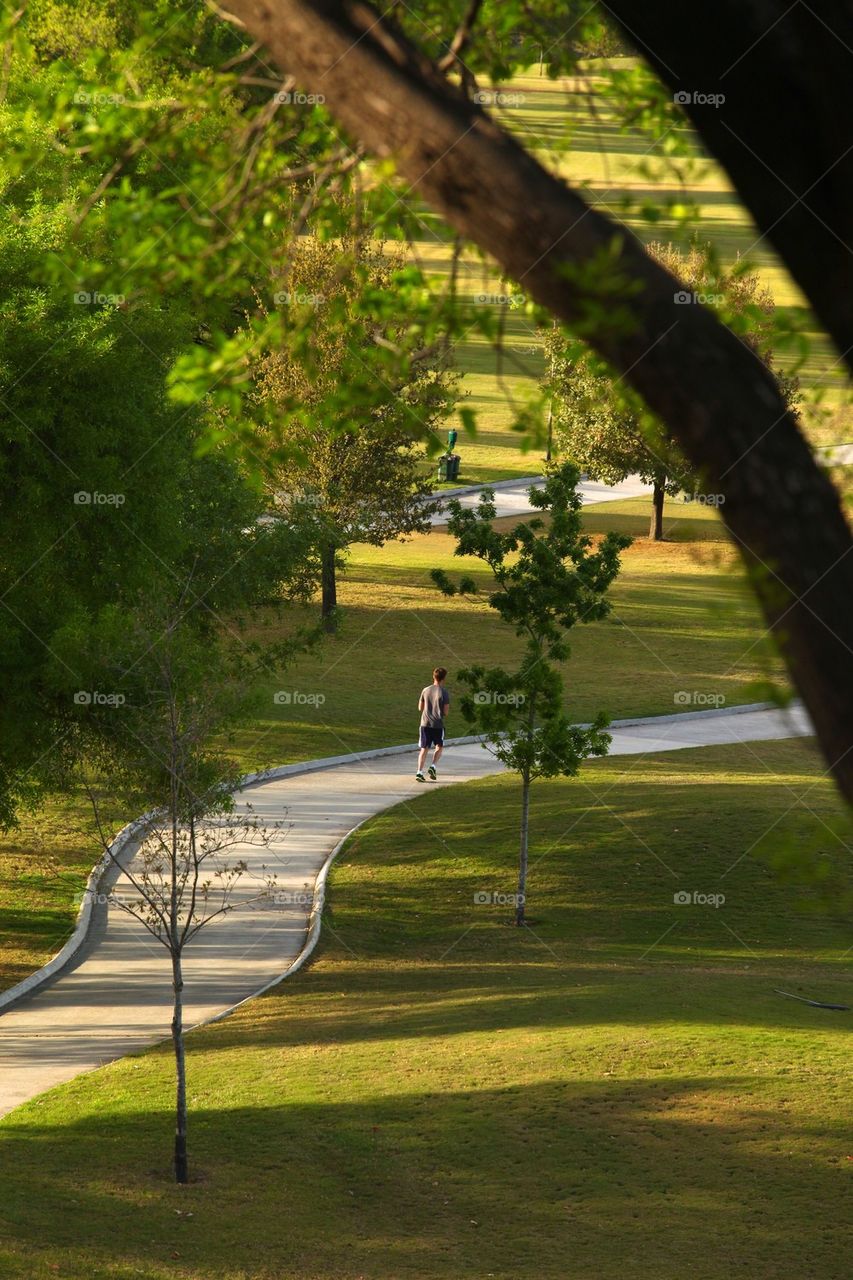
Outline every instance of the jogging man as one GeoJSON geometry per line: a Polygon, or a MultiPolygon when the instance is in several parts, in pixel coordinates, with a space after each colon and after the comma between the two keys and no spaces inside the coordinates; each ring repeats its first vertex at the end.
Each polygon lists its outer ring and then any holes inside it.
{"type": "Polygon", "coordinates": [[[436,765],[442,753],[444,738],[444,723],[450,700],[449,695],[443,684],[447,674],[446,668],[436,667],[433,673],[433,683],[422,690],[419,700],[418,707],[421,713],[420,726],[420,748],[417,765],[416,780],[420,782],[426,781],[423,771],[424,762],[429,749],[433,747],[433,758],[428,770],[430,780],[437,781],[436,765]]]}

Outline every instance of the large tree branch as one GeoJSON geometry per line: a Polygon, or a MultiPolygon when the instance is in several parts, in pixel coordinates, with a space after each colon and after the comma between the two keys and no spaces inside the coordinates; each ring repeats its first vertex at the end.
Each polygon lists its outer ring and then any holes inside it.
{"type": "Polygon", "coordinates": [[[684,107],[709,150],[723,163],[763,236],[774,245],[852,369],[853,359],[853,235],[853,138],[849,129],[853,111],[853,6],[849,0],[813,0],[812,5],[788,0],[715,0],[712,19],[702,24],[701,38],[685,29],[682,0],[607,0],[607,7],[666,84],[686,98],[684,107]]]}
{"type": "Polygon", "coordinates": [[[849,679],[853,647],[853,545],[836,492],[812,456],[764,364],[705,308],[675,303],[678,281],[650,259],[631,233],[592,209],[451,85],[409,42],[383,24],[373,8],[356,0],[231,0],[230,8],[279,65],[311,92],[321,93],[343,126],[379,156],[394,156],[400,174],[460,232],[482,246],[539,302],[582,331],[666,422],[691,462],[703,471],[708,491],[724,495],[723,515],[751,573],[761,604],[817,729],[823,751],[845,796],[853,803],[853,685],[849,679]],[[608,262],[624,284],[607,295],[598,266],[608,262]]]}

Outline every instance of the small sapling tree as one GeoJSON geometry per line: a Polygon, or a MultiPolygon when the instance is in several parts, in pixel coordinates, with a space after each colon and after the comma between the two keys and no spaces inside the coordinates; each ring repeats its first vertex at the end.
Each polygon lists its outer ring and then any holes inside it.
{"type": "MultiPolygon", "coordinates": [[[[142,607],[134,613],[103,614],[91,668],[103,687],[119,690],[88,710],[80,728],[89,741],[84,784],[92,803],[99,840],[108,858],[121,867],[122,875],[107,901],[135,918],[166,949],[171,965],[172,1012],[171,1031],[176,1071],[175,1179],[180,1183],[188,1182],[188,1118],[184,1024],[185,956],[188,948],[206,927],[234,910],[269,898],[276,882],[265,866],[249,865],[250,846],[269,846],[283,823],[259,824],[249,805],[236,809],[234,797],[242,771],[221,750],[222,735],[245,708],[248,690],[235,674],[234,661],[216,637],[188,624],[187,591],[169,605],[142,607]],[[147,814],[138,848],[128,863],[118,861],[101,818],[98,793],[107,778],[112,796],[147,814]]],[[[242,648],[239,661],[248,664],[247,649],[242,648]]]]}
{"type": "MultiPolygon", "coordinates": [[[[589,726],[573,725],[564,709],[563,680],[557,666],[571,656],[566,633],[577,624],[598,621],[611,611],[607,593],[620,568],[620,553],[632,540],[610,532],[594,548],[592,539],[582,532],[581,501],[576,488],[580,473],[574,465],[565,464],[549,473],[543,489],[530,489],[531,505],[549,516],[520,522],[506,533],[493,527],[496,514],[492,491],[485,490],[476,510],[464,510],[458,501],[451,502],[448,530],[457,540],[454,555],[477,557],[492,571],[494,586],[486,601],[523,642],[522,658],[515,672],[499,667],[470,666],[458,672],[458,680],[467,689],[461,700],[462,717],[484,738],[484,746],[519,776],[522,784],[516,924],[524,926],[527,890],[531,785],[538,778],[576,775],[584,758],[606,754],[610,741],[607,716],[600,712],[589,726]]],[[[443,570],[432,570],[433,579],[444,595],[477,594],[477,584],[468,576],[454,584],[443,570]]]]}

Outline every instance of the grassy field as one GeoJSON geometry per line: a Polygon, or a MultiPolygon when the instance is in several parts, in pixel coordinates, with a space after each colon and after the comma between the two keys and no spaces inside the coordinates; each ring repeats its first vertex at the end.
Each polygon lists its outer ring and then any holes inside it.
{"type": "Polygon", "coordinates": [[[844,958],[851,936],[842,922],[800,912],[796,893],[779,885],[748,849],[763,836],[819,844],[828,862],[840,859],[826,826],[838,816],[838,802],[809,743],[786,741],[593,762],[577,781],[542,783],[535,801],[529,932],[508,928],[506,907],[477,904],[477,894],[513,891],[518,795],[512,779],[496,778],[421,797],[374,820],[351,842],[334,870],[320,951],[306,970],[224,1022],[189,1037],[192,1185],[179,1190],[169,1182],[171,1060],[166,1046],[77,1079],[18,1110],[0,1126],[0,1160],[14,1172],[0,1204],[0,1272],[12,1280],[66,1279],[303,1280],[516,1280],[727,1279],[734,1274],[776,1280],[784,1270],[811,1280],[844,1280],[850,1271],[842,1234],[850,1169],[848,1082],[850,1015],[812,1008],[775,995],[774,987],[842,1004],[850,998],[844,958]],[[673,903],[679,889],[726,895],[719,907],[673,903]]]}
{"type": "MultiPolygon", "coordinates": [[[[453,573],[470,572],[486,590],[490,578],[476,563],[453,558],[453,538],[436,531],[383,549],[356,547],[343,583],[344,624],[338,637],[282,675],[280,688],[294,695],[290,706],[275,705],[271,688],[267,702],[269,711],[236,737],[235,748],[246,767],[359,750],[383,743],[406,743],[415,736],[417,695],[438,663],[453,673],[469,663],[509,662],[519,649],[513,636],[483,603],[441,597],[428,575],[436,564],[453,573]],[[295,695],[324,698],[323,703],[296,703],[295,695]]],[[[761,639],[764,630],[716,514],[693,504],[671,503],[667,542],[656,544],[647,541],[647,500],[634,499],[586,509],[586,528],[596,534],[611,528],[638,537],[624,556],[622,573],[612,591],[613,614],[603,625],[577,628],[572,637],[573,655],[566,669],[568,707],[580,721],[604,707],[613,717],[673,712],[679,691],[719,695],[730,704],[753,700],[770,658],[761,639]]],[[[460,719],[451,718],[451,732],[467,732],[460,719]]]]}
{"type": "MultiPolygon", "coordinates": [[[[628,225],[645,243],[655,240],[685,245],[693,234],[714,245],[725,265],[744,255],[759,268],[763,283],[771,291],[781,316],[802,321],[812,346],[801,373],[803,389],[810,393],[820,388],[826,396],[821,406],[804,409],[807,429],[817,443],[853,442],[853,422],[849,415],[849,387],[836,354],[810,314],[802,295],[768,243],[759,234],[724,173],[713,161],[702,159],[681,188],[661,164],[662,149],[646,137],[622,131],[609,99],[610,72],[604,62],[589,63],[588,74],[551,81],[535,73],[519,76],[505,87],[509,105],[494,104],[489,110],[549,167],[561,173],[590,203],[628,225]],[[653,225],[644,218],[639,206],[647,199],[697,204],[696,219],[687,226],[665,212],[653,225]]],[[[468,405],[477,411],[479,427],[476,441],[467,440],[460,431],[461,484],[536,474],[542,462],[541,450],[522,451],[518,435],[511,430],[517,407],[524,404],[544,370],[541,335],[522,312],[501,300],[516,292],[473,252],[463,258],[459,279],[460,294],[505,320],[505,340],[501,358],[482,335],[472,332],[456,349],[468,405]]],[[[414,247],[422,266],[445,277],[451,261],[448,244],[426,233],[414,247]]],[[[625,66],[631,60],[615,59],[613,66],[625,66]]],[[[783,368],[792,357],[780,357],[783,368]]]]}
{"type": "MultiPolygon", "coordinates": [[[[99,847],[91,824],[89,804],[82,794],[54,795],[39,811],[22,816],[20,829],[0,836],[0,990],[13,986],[34,971],[60,950],[71,933],[80,905],[82,892],[91,869],[99,859],[99,847]]],[[[104,797],[103,820],[115,832],[134,815],[123,816],[117,804],[104,797]]]]}
{"type": "MultiPolygon", "coordinates": [[[[452,673],[470,662],[507,663],[518,649],[514,638],[485,606],[442,597],[428,578],[432,566],[475,571],[485,587],[487,580],[476,564],[453,558],[453,540],[443,531],[380,548],[355,547],[339,593],[345,616],[340,635],[284,672],[261,695],[261,711],[232,738],[229,749],[246,770],[415,740],[417,696],[438,663],[452,673]],[[289,706],[274,701],[279,691],[292,694],[289,706]]],[[[754,700],[769,658],[757,609],[744,585],[715,513],[693,504],[670,503],[666,543],[654,544],[641,536],[648,531],[647,501],[637,499],[586,508],[585,524],[593,535],[612,528],[639,538],[624,556],[624,570],[613,591],[614,612],[607,622],[577,631],[567,672],[568,706],[579,721],[604,708],[613,718],[685,710],[677,694],[721,696],[729,704],[754,700]]],[[[87,803],[74,797],[53,802],[0,842],[0,989],[14,984],[57,951],[72,929],[80,890],[97,856],[87,803]]],[[[450,733],[468,732],[460,717],[451,715],[450,733]]],[[[116,827],[137,815],[112,812],[116,827]]],[[[308,619],[308,611],[296,610],[288,625],[308,619]]]]}

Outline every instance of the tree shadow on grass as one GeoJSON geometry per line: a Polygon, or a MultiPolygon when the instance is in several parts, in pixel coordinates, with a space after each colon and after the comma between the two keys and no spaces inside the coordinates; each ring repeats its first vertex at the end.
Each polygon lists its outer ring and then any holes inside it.
{"type": "Polygon", "coordinates": [[[246,1016],[225,1021],[201,1033],[198,1049],[225,1051],[247,1043],[279,1047],[311,1044],[323,1046],[550,1029],[566,1037],[566,1051],[570,1053],[574,1034],[589,1028],[613,1027],[661,1029],[718,1028],[723,1036],[733,1027],[751,1034],[830,1036],[849,1033],[850,1014],[817,1009],[779,997],[774,988],[807,990],[830,1002],[850,1003],[846,977],[822,966],[769,965],[759,974],[742,962],[717,962],[696,954],[690,968],[667,962],[639,966],[628,958],[601,963],[593,959],[557,965],[542,950],[543,960],[530,959],[524,967],[495,958],[492,963],[443,964],[362,964],[353,959],[328,967],[321,965],[263,995],[246,1016]]]}
{"type": "Polygon", "coordinates": [[[195,1182],[180,1191],[168,1182],[170,1126],[167,1073],[146,1082],[150,1103],[143,1111],[125,1101],[69,1120],[29,1109],[25,1123],[4,1125],[1,1154],[17,1176],[3,1200],[5,1275],[17,1279],[60,1273],[64,1280],[132,1275],[305,1280],[474,1280],[587,1280],[659,1280],[685,1276],[722,1280],[743,1272],[758,1280],[789,1274],[816,1280],[847,1280],[848,1260],[841,1244],[843,1154],[831,1109],[810,1107],[802,1086],[782,1085],[771,1072],[685,1075],[666,1070],[629,1079],[553,1080],[500,1088],[477,1087],[475,1062],[461,1061],[456,1076],[426,1090],[408,1078],[377,1080],[375,1097],[341,1101],[333,1075],[311,1072],[306,1086],[327,1096],[305,1101],[306,1080],[290,1079],[285,1058],[274,1099],[267,1076],[257,1097],[251,1080],[195,1079],[207,1102],[191,1107],[190,1135],[195,1182]]]}

